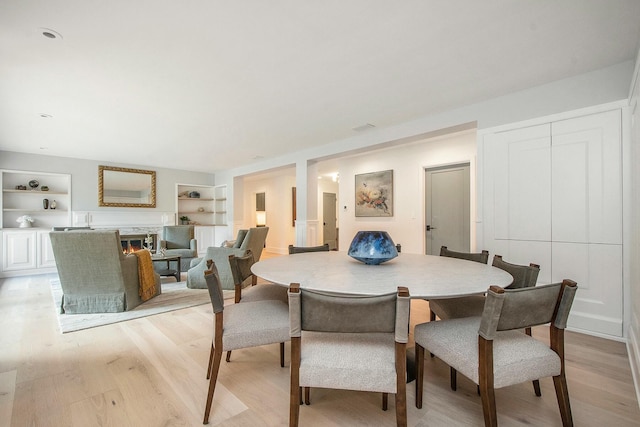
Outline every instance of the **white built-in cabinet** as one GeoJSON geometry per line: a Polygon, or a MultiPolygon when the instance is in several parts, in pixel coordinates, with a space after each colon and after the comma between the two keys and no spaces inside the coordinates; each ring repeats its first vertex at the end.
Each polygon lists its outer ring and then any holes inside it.
{"type": "Polygon", "coordinates": [[[4,229],[2,233],[3,249],[2,272],[8,275],[13,275],[10,273],[43,273],[55,271],[55,261],[51,244],[48,230],[36,230],[38,229],[24,230],[20,229],[12,230],[4,229]]]}
{"type": "Polygon", "coordinates": [[[67,174],[14,170],[0,170],[0,186],[2,190],[0,201],[2,245],[2,260],[0,276],[55,272],[55,261],[49,237],[49,232],[53,226],[69,226],[71,222],[71,176],[67,174]],[[26,214],[33,219],[32,227],[19,229],[19,223],[15,220],[26,214]],[[55,200],[56,207],[52,210],[51,203],[55,200]]]}
{"type": "Polygon", "coordinates": [[[479,158],[481,174],[479,183],[482,199],[479,247],[504,256],[505,260],[521,264],[538,263],[541,267],[539,283],[553,283],[569,277],[579,283],[569,322],[570,327],[594,333],[621,337],[623,324],[622,232],[622,162],[621,109],[608,111],[501,131],[482,133],[479,143],[479,158]]]}

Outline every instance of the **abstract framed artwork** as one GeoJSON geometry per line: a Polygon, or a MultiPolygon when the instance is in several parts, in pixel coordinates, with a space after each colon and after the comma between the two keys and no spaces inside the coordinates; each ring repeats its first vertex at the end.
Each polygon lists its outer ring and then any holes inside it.
{"type": "Polygon", "coordinates": [[[355,175],[355,217],[389,217],[393,216],[393,170],[392,170],[355,175]]]}

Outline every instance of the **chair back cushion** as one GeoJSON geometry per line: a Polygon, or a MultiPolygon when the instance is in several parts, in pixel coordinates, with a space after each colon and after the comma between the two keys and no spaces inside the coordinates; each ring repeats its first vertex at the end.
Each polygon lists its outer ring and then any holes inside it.
{"type": "Polygon", "coordinates": [[[505,288],[516,289],[535,286],[536,284],[540,269],[537,265],[533,264],[527,265],[520,265],[514,264],[504,261],[500,255],[495,255],[493,259],[492,266],[496,267],[508,272],[514,278],[512,283],[505,288]]]}
{"type": "Polygon", "coordinates": [[[236,248],[240,248],[249,230],[243,229],[239,230],[238,231],[237,236],[233,246],[231,247],[236,248]]]}
{"type": "Polygon", "coordinates": [[[491,288],[488,291],[479,331],[480,335],[486,339],[493,339],[497,331],[520,329],[552,322],[558,327],[564,328],[577,287],[574,281],[566,280],[560,283],[517,289],[507,289],[503,290],[491,288]]]}
{"type": "Polygon", "coordinates": [[[205,279],[210,298],[213,308],[214,313],[218,313],[223,311],[224,307],[224,299],[221,284],[219,277],[217,268],[214,262],[212,261],[210,269],[205,271],[204,274],[205,279]]]}
{"type": "Polygon", "coordinates": [[[250,250],[243,256],[237,256],[233,254],[229,255],[229,261],[234,282],[235,285],[240,285],[248,278],[252,276],[251,267],[255,263],[252,252],[250,250]]]}
{"type": "Polygon", "coordinates": [[[484,250],[480,253],[474,253],[458,252],[450,250],[445,246],[441,246],[440,256],[456,258],[461,259],[487,264],[489,255],[488,251],[484,250]]]}
{"type": "Polygon", "coordinates": [[[180,225],[178,226],[165,226],[163,229],[163,240],[166,240],[166,249],[179,249],[190,248],[190,242],[194,237],[194,225],[180,225]]]}
{"type": "Polygon", "coordinates": [[[396,309],[396,293],[379,296],[342,296],[332,295],[301,289],[302,299],[301,325],[302,330],[322,332],[339,332],[346,333],[369,332],[384,332],[391,333],[395,331],[396,309]]]}
{"type": "Polygon", "coordinates": [[[329,245],[330,244],[326,243],[325,244],[317,246],[304,247],[300,247],[291,245],[288,246],[288,250],[289,254],[296,254],[310,252],[317,252],[328,251],[330,250],[329,245]]]}
{"type": "Polygon", "coordinates": [[[270,227],[253,227],[255,228],[250,228],[239,249],[252,251],[255,262],[258,262],[260,259],[262,251],[265,245],[266,238],[270,227]]]}

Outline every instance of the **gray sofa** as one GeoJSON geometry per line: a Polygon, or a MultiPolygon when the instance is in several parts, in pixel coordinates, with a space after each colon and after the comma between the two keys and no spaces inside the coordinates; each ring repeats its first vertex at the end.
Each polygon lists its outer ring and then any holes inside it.
{"type": "MultiPolygon", "coordinates": [[[[138,256],[123,254],[118,230],[71,230],[69,231],[51,231],[50,237],[63,293],[61,312],[69,314],[90,313],[104,313],[128,311],[139,305],[142,301],[139,295],[138,256]]],[[[155,273],[156,295],[161,293],[160,276],[155,273]]]]}
{"type": "Polygon", "coordinates": [[[233,277],[228,258],[232,254],[239,257],[244,256],[249,249],[253,253],[256,263],[260,259],[262,251],[264,247],[269,228],[267,227],[258,227],[249,229],[246,233],[245,237],[241,239],[241,236],[245,234],[243,229],[238,233],[238,237],[232,247],[209,247],[204,257],[192,260],[191,267],[188,271],[187,276],[187,288],[203,289],[207,288],[206,282],[204,278],[204,272],[206,269],[206,260],[211,259],[215,262],[223,289],[228,290],[234,290],[235,288],[233,277]]]}

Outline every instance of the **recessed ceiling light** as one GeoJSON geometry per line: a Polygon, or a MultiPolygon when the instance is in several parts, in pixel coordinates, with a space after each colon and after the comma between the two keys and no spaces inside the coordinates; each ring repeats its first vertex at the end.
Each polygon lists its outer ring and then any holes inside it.
{"type": "Polygon", "coordinates": [[[40,33],[45,37],[49,38],[50,39],[63,39],[62,35],[54,30],[46,28],[39,28],[40,33]]]}
{"type": "Polygon", "coordinates": [[[365,124],[357,127],[355,127],[352,129],[353,131],[359,132],[371,129],[375,127],[375,125],[368,123],[365,124]]]}

